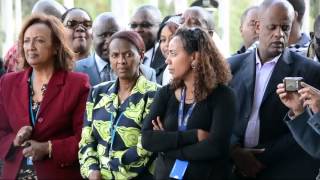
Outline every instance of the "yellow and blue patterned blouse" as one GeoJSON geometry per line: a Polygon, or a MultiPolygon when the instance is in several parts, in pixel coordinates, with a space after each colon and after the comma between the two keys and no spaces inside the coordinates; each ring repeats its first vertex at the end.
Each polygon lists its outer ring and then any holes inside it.
{"type": "Polygon", "coordinates": [[[92,170],[100,170],[103,179],[131,179],[146,171],[152,162],[152,153],[142,148],[141,141],[141,129],[144,117],[149,113],[150,105],[157,90],[157,84],[149,81],[143,76],[140,76],[132,90],[130,96],[121,104],[119,104],[118,97],[118,81],[114,81],[102,83],[94,87],[91,91],[86,106],[86,112],[81,140],[79,144],[79,160],[81,167],[81,173],[84,178],[87,178],[92,170]]]}

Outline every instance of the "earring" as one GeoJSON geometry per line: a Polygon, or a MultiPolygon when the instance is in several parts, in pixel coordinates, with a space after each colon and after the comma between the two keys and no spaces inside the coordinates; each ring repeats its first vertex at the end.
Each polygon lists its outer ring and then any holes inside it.
{"type": "Polygon", "coordinates": [[[192,61],[191,66],[192,69],[195,69],[196,67],[196,62],[194,61],[192,61]]]}

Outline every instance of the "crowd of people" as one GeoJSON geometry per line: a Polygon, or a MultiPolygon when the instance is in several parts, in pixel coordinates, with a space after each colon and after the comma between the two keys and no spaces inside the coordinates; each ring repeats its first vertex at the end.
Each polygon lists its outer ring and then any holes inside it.
{"type": "Polygon", "coordinates": [[[0,65],[0,179],[88,179],[92,180],[107,179],[186,179],[279,180],[294,179],[301,180],[316,179],[320,168],[320,16],[316,17],[313,33],[305,33],[301,31],[305,9],[305,0],[265,0],[258,6],[248,7],[243,13],[239,28],[243,41],[242,47],[230,57],[226,56],[216,33],[212,15],[202,7],[194,6],[187,9],[181,14],[168,15],[163,18],[159,9],[151,5],[140,5],[132,14],[128,28],[123,28],[112,12],[103,12],[94,18],[83,8],[67,9],[54,0],[39,0],[34,6],[31,14],[24,23],[17,41],[4,57],[4,63],[0,65]]]}

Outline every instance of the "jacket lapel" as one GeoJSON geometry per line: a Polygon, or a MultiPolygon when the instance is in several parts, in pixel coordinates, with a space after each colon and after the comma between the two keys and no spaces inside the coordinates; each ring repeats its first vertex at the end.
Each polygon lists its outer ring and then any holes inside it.
{"type": "Polygon", "coordinates": [[[40,111],[39,109],[38,118],[46,109],[50,103],[50,102],[54,100],[55,96],[56,98],[58,94],[61,90],[62,85],[64,84],[65,78],[67,72],[63,71],[58,71],[54,73],[49,82],[48,85],[47,89],[43,98],[43,100],[40,106],[40,111]]]}
{"type": "Polygon", "coordinates": [[[22,79],[20,83],[19,84],[19,88],[16,89],[19,90],[19,93],[12,93],[15,94],[19,94],[21,95],[20,98],[18,98],[18,101],[20,101],[19,105],[20,104],[22,108],[22,111],[20,111],[24,114],[20,117],[24,117],[22,122],[24,127],[24,125],[30,125],[31,120],[30,122],[29,105],[30,101],[29,96],[29,86],[28,82],[29,80],[29,76],[32,70],[32,68],[30,68],[25,71],[22,79]],[[21,91],[21,94],[20,93],[21,91]]]}
{"type": "Polygon", "coordinates": [[[95,56],[93,54],[92,57],[90,60],[90,62],[87,67],[88,69],[88,71],[87,71],[90,76],[91,79],[92,77],[92,81],[97,83],[94,84],[99,84],[101,82],[100,73],[99,75],[98,67],[95,60],[95,56]]]}
{"type": "Polygon", "coordinates": [[[256,59],[255,61],[255,51],[251,51],[253,52],[245,59],[244,60],[245,63],[243,63],[243,69],[242,73],[243,81],[245,85],[248,96],[251,99],[249,100],[250,106],[248,107],[252,107],[253,99],[254,95],[255,79],[255,63],[256,59]]]}
{"type": "Polygon", "coordinates": [[[288,49],[286,49],[282,55],[280,57],[273,71],[269,81],[263,97],[261,104],[263,103],[270,94],[275,93],[276,89],[278,84],[282,82],[283,78],[289,75],[291,71],[290,65],[292,62],[291,58],[290,57],[290,53],[288,49]]]}

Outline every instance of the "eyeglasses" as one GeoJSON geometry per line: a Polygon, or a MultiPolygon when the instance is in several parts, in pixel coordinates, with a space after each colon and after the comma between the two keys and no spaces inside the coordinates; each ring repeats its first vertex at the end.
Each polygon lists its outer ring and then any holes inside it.
{"type": "Polygon", "coordinates": [[[140,23],[133,23],[129,24],[130,28],[133,29],[137,28],[139,26],[142,28],[149,28],[155,25],[148,22],[141,22],[143,23],[138,24],[140,23]]]}
{"type": "Polygon", "coordinates": [[[71,29],[75,29],[78,25],[82,25],[84,28],[88,29],[92,27],[92,21],[83,21],[81,22],[73,20],[69,20],[71,21],[67,21],[65,25],[67,28],[71,29]]]}

